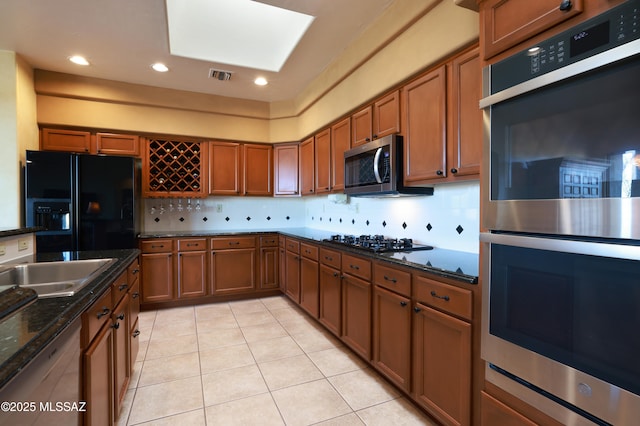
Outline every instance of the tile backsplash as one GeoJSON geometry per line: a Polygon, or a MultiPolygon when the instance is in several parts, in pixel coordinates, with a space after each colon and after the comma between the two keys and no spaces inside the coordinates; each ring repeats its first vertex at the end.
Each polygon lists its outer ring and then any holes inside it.
{"type": "Polygon", "coordinates": [[[196,210],[196,199],[191,200],[191,211],[187,209],[188,203],[186,199],[181,200],[181,211],[177,199],[147,199],[142,203],[145,209],[143,227],[144,233],[170,232],[276,229],[299,227],[306,227],[344,234],[383,234],[389,237],[402,238],[413,238],[415,242],[433,245],[442,248],[477,253],[479,233],[479,185],[477,181],[435,186],[434,196],[426,196],[391,198],[361,198],[349,197],[346,204],[335,203],[327,196],[295,198],[239,197],[211,197],[199,200],[200,206],[196,210]]]}

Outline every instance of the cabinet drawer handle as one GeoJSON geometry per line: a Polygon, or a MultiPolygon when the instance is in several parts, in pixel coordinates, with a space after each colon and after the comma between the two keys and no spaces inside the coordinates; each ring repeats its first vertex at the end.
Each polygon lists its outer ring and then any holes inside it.
{"type": "Polygon", "coordinates": [[[152,249],[159,248],[164,248],[164,245],[152,245],[151,247],[152,249]]]}
{"type": "Polygon", "coordinates": [[[190,244],[192,243],[187,243],[186,246],[189,247],[196,246],[196,248],[199,244],[198,243],[190,244]]]}
{"type": "Polygon", "coordinates": [[[122,314],[121,314],[117,316],[116,315],[116,319],[120,320],[124,320],[125,316],[123,312],[122,314]]]}
{"type": "Polygon", "coordinates": [[[118,289],[119,291],[123,291],[123,290],[127,289],[128,285],[129,284],[122,284],[120,285],[119,285],[118,289]]]}
{"type": "Polygon", "coordinates": [[[350,268],[353,269],[358,270],[361,268],[357,265],[354,265],[350,264],[350,268]]]}
{"type": "Polygon", "coordinates": [[[134,299],[138,298],[140,294],[137,292],[136,292],[132,294],[132,298],[134,299]]]}
{"type": "Polygon", "coordinates": [[[96,315],[97,317],[97,319],[101,319],[104,316],[108,315],[110,313],[110,309],[107,307],[103,307],[103,308],[102,312],[101,312],[96,315]]]}
{"type": "Polygon", "coordinates": [[[339,275],[339,273],[338,272],[334,272],[333,275],[334,277],[338,277],[339,275]]]}
{"type": "Polygon", "coordinates": [[[326,259],[324,260],[333,261],[333,258],[329,256],[325,256],[324,258],[326,259]]]}
{"type": "Polygon", "coordinates": [[[133,338],[137,338],[141,333],[140,330],[136,329],[132,335],[133,338]]]}
{"type": "Polygon", "coordinates": [[[450,297],[446,295],[444,296],[439,296],[435,291],[431,291],[430,293],[433,297],[441,299],[445,301],[449,301],[450,299],[450,297]]]}
{"type": "Polygon", "coordinates": [[[121,323],[117,322],[113,324],[112,327],[112,328],[117,330],[118,328],[119,330],[120,324],[121,323]]]}
{"type": "Polygon", "coordinates": [[[231,242],[227,243],[230,245],[238,245],[241,243],[237,241],[233,241],[231,242]]]}
{"type": "Polygon", "coordinates": [[[391,278],[385,275],[383,278],[387,281],[389,281],[395,284],[396,282],[397,284],[397,280],[395,278],[391,278]]]}
{"type": "Polygon", "coordinates": [[[140,270],[138,269],[140,268],[137,268],[133,270],[132,273],[133,275],[138,274],[140,270]]]}
{"type": "Polygon", "coordinates": [[[406,307],[407,306],[407,302],[405,301],[401,301],[400,304],[402,307],[406,307]]]}

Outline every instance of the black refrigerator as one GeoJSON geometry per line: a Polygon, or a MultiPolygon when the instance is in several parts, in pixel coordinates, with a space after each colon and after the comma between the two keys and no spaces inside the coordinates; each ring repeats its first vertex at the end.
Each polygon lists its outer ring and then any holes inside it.
{"type": "Polygon", "coordinates": [[[39,226],[46,229],[36,232],[36,252],[53,252],[136,248],[140,222],[140,161],[132,157],[73,154],[61,152],[27,151],[24,172],[24,208],[26,226],[39,226]]]}

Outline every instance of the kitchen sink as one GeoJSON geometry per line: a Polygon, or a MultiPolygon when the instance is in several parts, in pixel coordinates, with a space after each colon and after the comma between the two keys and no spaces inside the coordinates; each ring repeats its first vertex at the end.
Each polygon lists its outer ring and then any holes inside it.
{"type": "Polygon", "coordinates": [[[65,261],[43,262],[0,266],[0,286],[7,285],[17,285],[24,288],[30,288],[37,292],[39,298],[72,296],[80,290],[94,278],[106,269],[116,259],[110,258],[94,259],[65,261]]]}

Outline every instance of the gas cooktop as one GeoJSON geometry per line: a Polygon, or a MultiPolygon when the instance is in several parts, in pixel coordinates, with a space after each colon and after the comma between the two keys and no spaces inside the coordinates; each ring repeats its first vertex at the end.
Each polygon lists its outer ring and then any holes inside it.
{"type": "Polygon", "coordinates": [[[360,249],[376,253],[395,252],[406,252],[422,250],[430,250],[434,247],[427,245],[416,244],[409,238],[394,239],[380,235],[359,235],[361,236],[335,234],[330,238],[323,241],[360,249]]]}

